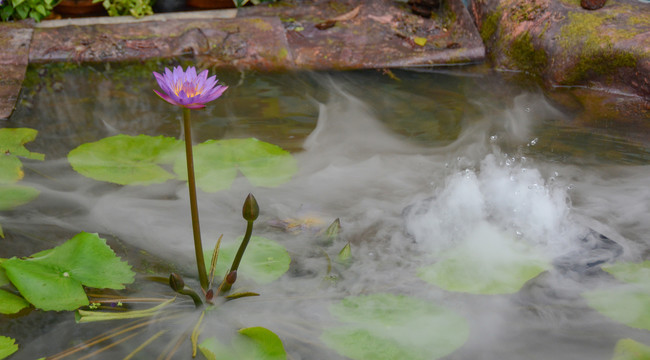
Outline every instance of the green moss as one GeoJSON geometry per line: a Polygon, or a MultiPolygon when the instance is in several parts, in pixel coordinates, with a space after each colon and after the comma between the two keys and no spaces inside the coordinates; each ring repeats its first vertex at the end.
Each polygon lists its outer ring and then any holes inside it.
{"type": "Polygon", "coordinates": [[[645,12],[647,13],[643,13],[636,15],[630,16],[627,21],[627,24],[633,26],[641,25],[645,25],[650,24],[650,13],[645,12]]]}
{"type": "Polygon", "coordinates": [[[490,38],[495,34],[497,30],[499,25],[500,19],[502,15],[501,11],[496,11],[489,15],[483,22],[480,31],[481,38],[483,39],[484,43],[487,43],[490,38]]]}
{"type": "Polygon", "coordinates": [[[542,50],[536,50],[532,42],[532,38],[527,30],[525,33],[514,39],[509,49],[506,50],[508,55],[518,67],[520,69],[533,74],[540,74],[547,64],[547,58],[546,53],[542,50]]]}
{"type": "Polygon", "coordinates": [[[610,74],[622,67],[635,67],[637,62],[634,54],[618,51],[613,47],[615,42],[633,37],[636,33],[626,29],[618,29],[614,26],[605,29],[606,24],[616,19],[616,13],[570,12],[568,16],[569,23],[562,28],[560,34],[560,44],[566,53],[578,57],[576,64],[567,78],[565,83],[575,83],[594,75],[603,75],[610,74]]]}

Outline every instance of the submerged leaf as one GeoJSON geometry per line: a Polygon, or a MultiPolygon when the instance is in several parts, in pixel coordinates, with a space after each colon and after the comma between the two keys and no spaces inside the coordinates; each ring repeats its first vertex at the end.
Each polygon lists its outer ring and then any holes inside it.
{"type": "MultiPolygon", "coordinates": [[[[197,186],[207,192],[215,192],[229,188],[236,177],[238,169],[254,186],[275,187],[288,181],[297,171],[296,161],[290,153],[275,145],[252,138],[243,139],[209,140],[194,147],[194,161],[197,186]]],[[[174,172],[183,180],[187,179],[186,161],[184,157],[179,157],[174,165],[174,172]]]]}
{"type": "Polygon", "coordinates": [[[28,203],[34,199],[38,196],[40,192],[36,189],[32,187],[19,185],[0,185],[0,211],[4,210],[8,210],[21,205],[28,203]]]}
{"type": "Polygon", "coordinates": [[[0,289],[0,314],[14,314],[25,308],[29,307],[30,305],[26,300],[21,297],[6,291],[0,289]]]}
{"type": "MultiPolygon", "coordinates": [[[[238,274],[253,280],[259,284],[263,284],[271,282],[283,275],[289,268],[291,260],[287,250],[281,245],[276,242],[262,237],[252,236],[244,254],[238,270],[238,274]]],[[[236,242],[221,245],[219,252],[219,257],[216,265],[215,274],[218,279],[222,279],[230,268],[242,238],[241,236],[236,242]]],[[[209,259],[212,252],[205,252],[205,258],[209,259]]],[[[206,260],[206,267],[210,265],[206,260]]]]}
{"type": "Polygon", "coordinates": [[[239,334],[233,337],[231,347],[220,342],[215,338],[208,338],[198,345],[201,352],[208,360],[229,360],[233,359],[244,360],[285,360],[287,357],[281,340],[274,332],[262,327],[252,327],[239,330],[239,334]]]}
{"type": "Polygon", "coordinates": [[[583,297],[587,300],[589,306],[595,309],[602,314],[616,321],[635,328],[650,330],[650,287],[638,287],[634,285],[624,285],[618,287],[599,290],[595,290],[583,293],[583,297]]]}
{"type": "Polygon", "coordinates": [[[475,294],[505,294],[517,292],[528,281],[550,268],[550,264],[540,255],[535,253],[531,248],[495,228],[487,222],[477,227],[475,231],[461,244],[441,255],[441,260],[432,265],[420,268],[417,276],[428,282],[449,291],[463,292],[475,294]]]}
{"type": "Polygon", "coordinates": [[[36,307],[45,310],[73,310],[81,306],[88,305],[88,300],[82,285],[97,288],[123,289],[125,283],[130,283],[134,281],[134,274],[127,263],[122,261],[115,254],[97,234],[82,232],[66,242],[48,251],[40,252],[36,257],[24,259],[12,258],[3,262],[2,266],[5,270],[8,278],[26,299],[36,307]]]}
{"type": "Polygon", "coordinates": [[[321,337],[324,342],[342,355],[357,360],[374,359],[372,360],[413,359],[436,359],[451,353],[467,341],[469,330],[466,320],[454,312],[422,300],[402,295],[384,294],[374,294],[364,296],[348,297],[330,307],[330,312],[338,319],[348,325],[326,329],[321,337]]]}
{"type": "Polygon", "coordinates": [[[72,150],[68,155],[68,159],[73,169],[83,175],[92,179],[124,185],[144,185],[164,182],[175,177],[170,173],[159,165],[173,163],[174,159],[183,153],[183,143],[175,138],[161,136],[153,137],[145,135],[132,136],[124,135],[117,135],[94,142],[83,144],[72,150]]]}
{"type": "Polygon", "coordinates": [[[618,341],[615,347],[614,354],[612,360],[646,360],[650,359],[650,347],[643,344],[635,341],[631,339],[622,339],[618,341]]]}
{"type": "Polygon", "coordinates": [[[611,274],[619,280],[628,283],[646,284],[650,286],[650,261],[646,261],[641,263],[618,263],[602,267],[603,270],[611,274]]]}
{"type": "Polygon", "coordinates": [[[15,344],[15,339],[3,336],[0,336],[0,360],[6,358],[18,350],[18,346],[19,345],[15,344]]]}

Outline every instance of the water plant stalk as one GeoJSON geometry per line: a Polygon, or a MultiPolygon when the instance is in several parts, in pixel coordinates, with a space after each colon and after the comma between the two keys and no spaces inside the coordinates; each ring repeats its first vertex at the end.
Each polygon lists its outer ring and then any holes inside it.
{"type": "MultiPolygon", "coordinates": [[[[247,226],[245,234],[231,266],[230,270],[227,276],[231,274],[236,274],[244,253],[252,235],[253,228],[253,224],[259,215],[259,207],[255,198],[252,194],[249,194],[246,199],[242,211],[242,216],[247,222],[247,226]]],[[[234,280],[232,282],[224,281],[221,287],[221,292],[229,291],[234,280]]]]}
{"type": "Polygon", "coordinates": [[[183,120],[186,156],[188,179],[188,183],[193,234],[195,253],[200,284],[202,289],[207,292],[209,287],[209,283],[203,253],[200,229],[198,207],[196,192],[196,185],[193,161],[193,154],[191,132],[191,126],[190,109],[183,107],[183,120]]]}

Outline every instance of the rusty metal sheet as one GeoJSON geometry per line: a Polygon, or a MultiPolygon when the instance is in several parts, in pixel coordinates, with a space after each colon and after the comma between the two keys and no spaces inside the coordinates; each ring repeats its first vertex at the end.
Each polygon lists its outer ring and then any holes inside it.
{"type": "Polygon", "coordinates": [[[227,65],[245,68],[272,69],[277,68],[291,68],[293,64],[281,22],[275,18],[247,18],[245,19],[202,19],[138,22],[118,24],[73,25],[54,28],[37,28],[34,32],[30,57],[31,62],[69,61],[84,62],[109,62],[180,56],[187,54],[199,55],[218,65],[227,65]]]}
{"type": "Polygon", "coordinates": [[[13,23],[4,23],[0,24],[0,58],[0,100],[0,119],[7,119],[12,113],[20,91],[28,63],[29,47],[33,31],[33,22],[15,22],[13,23]]]}
{"type": "Polygon", "coordinates": [[[277,16],[281,18],[286,30],[290,48],[298,68],[325,69],[344,69],[373,68],[471,63],[483,61],[485,54],[484,46],[471,18],[461,0],[450,0],[429,19],[412,14],[406,4],[387,0],[365,1],[349,1],[314,1],[310,4],[305,4],[271,7],[254,7],[241,9],[237,17],[256,16],[277,16]],[[350,19],[346,18],[346,14],[354,14],[350,19]],[[331,21],[338,18],[344,19],[331,21]]]}

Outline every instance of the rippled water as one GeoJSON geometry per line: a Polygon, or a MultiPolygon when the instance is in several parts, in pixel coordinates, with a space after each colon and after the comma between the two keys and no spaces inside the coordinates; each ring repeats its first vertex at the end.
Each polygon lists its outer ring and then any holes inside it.
{"type": "MultiPolygon", "coordinates": [[[[617,261],[637,262],[650,259],[650,142],[633,125],[644,119],[598,119],[588,112],[566,106],[567,91],[545,94],[537,88],[479,68],[453,69],[433,72],[418,71],[266,74],[218,70],[218,77],[230,87],[224,96],[193,116],[195,141],[252,136],[292,151],[298,162],[298,172],[290,182],[276,188],[255,188],[242,176],[227,191],[199,196],[203,236],[209,248],[221,233],[228,239],[242,235],[241,204],[247,193],[254,192],[262,211],[254,233],[283,243],[293,258],[290,271],[272,285],[245,284],[263,296],[232,302],[223,317],[236,326],[266,326],[280,335],[292,359],[333,359],[341,357],[318,340],[324,328],[337,323],[328,313],[328,306],[346,296],[379,293],[406,294],[452,308],[469,321],[469,341],[445,359],[610,359],[617,341],[627,337],[650,345],[650,333],[617,323],[590,308],[580,294],[613,282],[599,267],[617,261]],[[477,295],[443,290],[418,278],[418,269],[435,261],[434,257],[470,237],[473,249],[485,257],[506,256],[492,238],[513,237],[554,265],[511,295],[477,295]],[[354,261],[342,270],[337,284],[323,287],[328,265],[323,251],[333,257],[349,241],[354,261]],[[342,223],[342,238],[321,250],[313,243],[314,233],[338,217],[342,223]],[[276,225],[288,219],[305,219],[298,231],[285,231],[276,225]]],[[[54,245],[81,231],[99,232],[134,264],[152,262],[143,251],[192,274],[193,253],[186,186],[178,182],[147,186],[116,186],[85,178],[71,170],[65,155],[78,145],[116,134],[180,136],[181,113],[155,96],[150,70],[159,70],[162,64],[82,66],[64,70],[56,66],[30,68],[18,110],[3,126],[36,128],[40,133],[28,149],[46,154],[46,162],[26,161],[25,183],[42,191],[37,201],[0,215],[6,238],[2,241],[1,257],[24,256],[54,245]]],[[[57,352],[85,338],[87,325],[74,325],[70,314],[34,313],[1,323],[0,334],[15,337],[23,349],[13,358],[30,359],[57,352]]],[[[154,291],[140,279],[134,287],[134,296],[154,291]]],[[[221,322],[206,323],[209,330],[220,331],[221,322]]]]}

